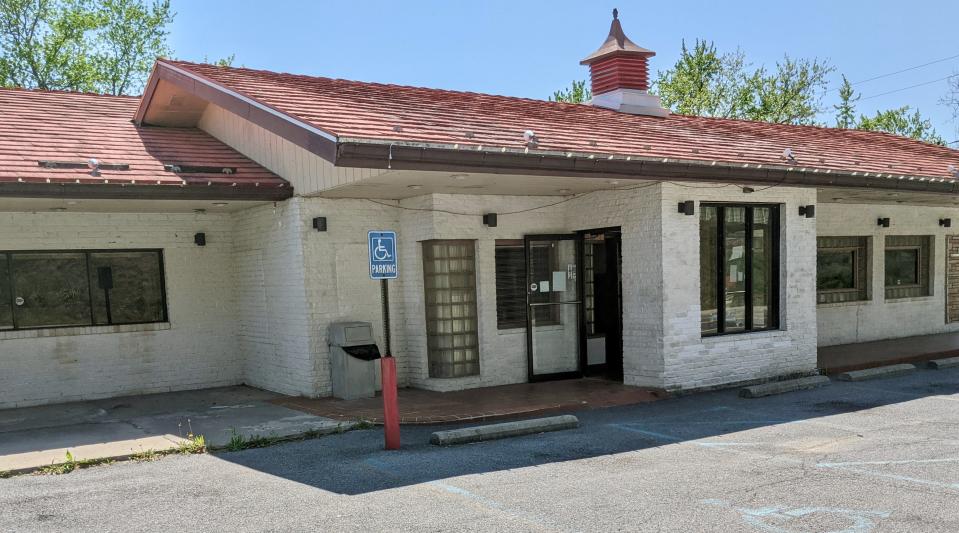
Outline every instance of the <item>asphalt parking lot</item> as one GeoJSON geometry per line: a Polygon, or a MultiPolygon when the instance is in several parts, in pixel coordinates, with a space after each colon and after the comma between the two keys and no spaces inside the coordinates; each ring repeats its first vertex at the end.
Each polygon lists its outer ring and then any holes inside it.
{"type": "Polygon", "coordinates": [[[303,530],[342,531],[748,531],[783,532],[959,531],[959,368],[860,383],[833,383],[825,388],[754,400],[738,399],[733,390],[694,395],[644,405],[580,412],[580,429],[442,449],[427,444],[431,428],[404,428],[404,450],[385,453],[378,430],[359,431],[262,449],[212,455],[172,457],[154,463],[128,463],[88,469],[61,476],[24,476],[0,481],[0,531],[159,531],[182,530],[280,531],[303,530]]]}

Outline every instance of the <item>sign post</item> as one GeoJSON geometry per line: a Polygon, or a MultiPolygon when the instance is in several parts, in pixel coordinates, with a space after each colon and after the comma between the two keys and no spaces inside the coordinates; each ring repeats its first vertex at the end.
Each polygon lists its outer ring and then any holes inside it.
{"type": "Polygon", "coordinates": [[[369,231],[368,236],[369,264],[371,280],[380,280],[384,335],[385,354],[381,359],[382,392],[384,407],[384,419],[385,449],[390,450],[400,449],[400,438],[397,381],[395,360],[392,356],[389,305],[388,280],[397,278],[396,234],[392,231],[369,231]]]}

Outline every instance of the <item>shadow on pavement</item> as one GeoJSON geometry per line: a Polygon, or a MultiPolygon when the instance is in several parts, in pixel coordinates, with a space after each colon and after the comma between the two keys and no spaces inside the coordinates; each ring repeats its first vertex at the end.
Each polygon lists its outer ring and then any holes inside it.
{"type": "Polygon", "coordinates": [[[856,429],[818,420],[826,417],[879,408],[878,420],[894,415],[884,408],[918,399],[959,393],[959,369],[940,371],[919,371],[914,374],[897,378],[857,383],[834,382],[824,388],[758,399],[738,399],[734,390],[697,394],[658,402],[575,413],[582,423],[578,429],[454,447],[436,447],[428,444],[431,431],[463,426],[402,427],[403,449],[395,452],[383,451],[382,430],[353,431],[345,434],[264,449],[218,454],[219,459],[338,494],[354,495],[463,476],[629,452],[672,444],[719,437],[747,430],[810,421],[829,431],[856,434],[856,429]]]}

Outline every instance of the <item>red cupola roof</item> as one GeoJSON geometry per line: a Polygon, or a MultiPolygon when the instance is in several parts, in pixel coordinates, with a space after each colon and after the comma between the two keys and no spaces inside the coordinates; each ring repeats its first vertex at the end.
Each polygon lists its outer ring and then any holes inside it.
{"type": "Polygon", "coordinates": [[[609,35],[601,47],[581,61],[580,64],[589,65],[593,95],[602,94],[618,89],[632,89],[645,91],[649,89],[648,58],[654,56],[655,52],[641,47],[632,42],[624,33],[618,17],[618,10],[614,9],[609,35]]]}

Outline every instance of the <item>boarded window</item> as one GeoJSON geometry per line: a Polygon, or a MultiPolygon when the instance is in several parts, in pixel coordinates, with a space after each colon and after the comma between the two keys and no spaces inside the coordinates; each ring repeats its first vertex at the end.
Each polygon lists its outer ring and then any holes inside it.
{"type": "Polygon", "coordinates": [[[166,310],[161,252],[157,250],[134,250],[128,251],[0,252],[0,329],[21,329],[162,322],[166,320],[166,310]]]}
{"type": "Polygon", "coordinates": [[[932,236],[887,236],[885,240],[884,265],[885,299],[892,299],[927,296],[931,295],[931,270],[932,236]]]}
{"type": "Polygon", "coordinates": [[[868,299],[868,277],[867,270],[869,241],[867,237],[817,237],[817,303],[833,303],[864,300],[868,299]]]}
{"type": "Polygon", "coordinates": [[[478,328],[476,298],[475,242],[467,240],[432,240],[423,242],[424,293],[427,330],[428,364],[429,376],[435,378],[452,378],[479,374],[478,328]]]}

